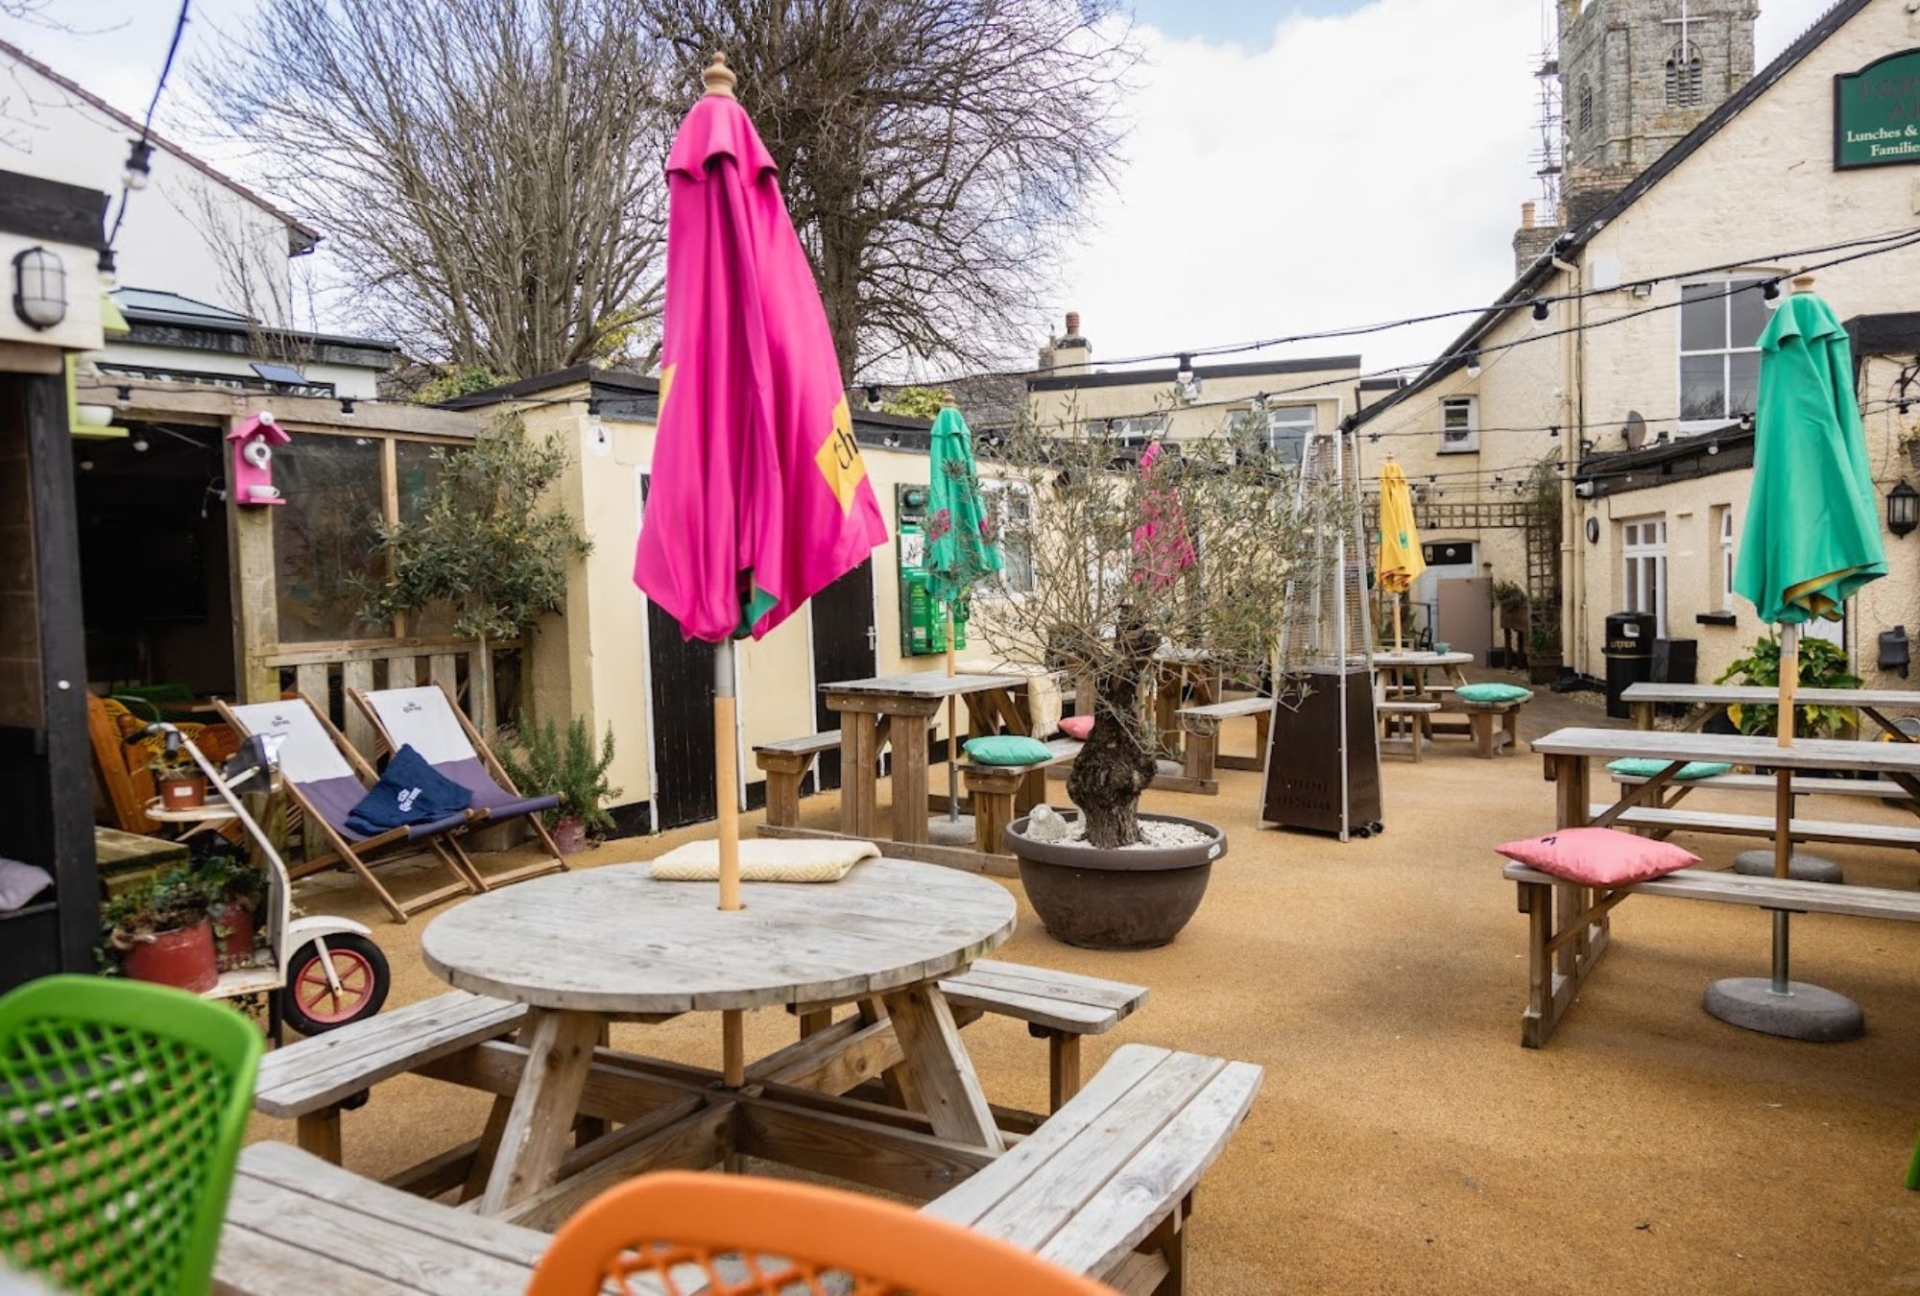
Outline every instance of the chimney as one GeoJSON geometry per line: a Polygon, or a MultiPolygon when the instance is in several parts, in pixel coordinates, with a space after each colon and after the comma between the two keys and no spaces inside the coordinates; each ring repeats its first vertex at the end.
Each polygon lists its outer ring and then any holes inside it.
{"type": "Polygon", "coordinates": [[[1533,201],[1523,202],[1521,209],[1521,230],[1529,230],[1535,228],[1536,218],[1536,205],[1533,201]]]}
{"type": "Polygon", "coordinates": [[[1052,369],[1056,376],[1089,372],[1091,361],[1091,345],[1081,333],[1081,317],[1078,311],[1069,311],[1065,317],[1065,335],[1054,344],[1052,369]]]}

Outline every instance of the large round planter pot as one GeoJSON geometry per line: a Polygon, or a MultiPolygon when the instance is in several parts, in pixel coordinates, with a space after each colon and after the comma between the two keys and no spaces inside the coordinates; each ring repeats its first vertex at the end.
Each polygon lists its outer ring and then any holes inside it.
{"type": "Polygon", "coordinates": [[[158,934],[150,941],[144,941],[126,954],[122,968],[130,978],[172,986],[197,993],[210,989],[219,981],[211,919],[204,919],[191,927],[158,934]]]}
{"type": "MultiPolygon", "coordinates": [[[[1047,931],[1062,942],[1086,948],[1116,950],[1153,948],[1170,943],[1195,913],[1207,887],[1212,864],[1226,853],[1226,835],[1214,825],[1174,816],[1142,814],[1140,819],[1188,825],[1208,834],[1208,842],[1181,848],[1102,850],[1082,845],[1035,841],[1024,836],[1028,818],[1017,819],[1005,829],[1004,844],[1019,859],[1022,880],[1028,897],[1047,931]]],[[[1079,811],[1062,811],[1063,818],[1077,818],[1079,811]]]]}

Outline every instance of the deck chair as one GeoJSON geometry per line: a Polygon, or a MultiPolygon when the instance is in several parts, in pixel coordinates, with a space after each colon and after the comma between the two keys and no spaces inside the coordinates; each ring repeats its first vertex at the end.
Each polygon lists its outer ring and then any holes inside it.
{"type": "Polygon", "coordinates": [[[474,828],[525,817],[549,856],[535,864],[483,877],[457,841],[449,844],[461,853],[473,875],[489,888],[568,868],[541,815],[559,805],[557,795],[522,796],[485,741],[442,684],[371,691],[348,689],[349,697],[363,711],[391,752],[409,744],[444,776],[472,790],[473,800],[468,813],[474,828]]]}
{"type": "Polygon", "coordinates": [[[293,865],[288,872],[295,880],[325,869],[344,866],[360,876],[398,923],[406,923],[411,915],[455,896],[479,893],[485,889],[448,835],[469,823],[464,813],[367,837],[347,826],[346,818],[378,776],[304,693],[280,701],[243,705],[216,704],[222,716],[243,736],[259,734],[280,738],[278,758],[284,788],[304,817],[307,833],[316,832],[329,848],[328,853],[293,865]],[[393,896],[368,867],[375,857],[420,853],[424,847],[452,871],[457,883],[402,901],[393,896]]]}

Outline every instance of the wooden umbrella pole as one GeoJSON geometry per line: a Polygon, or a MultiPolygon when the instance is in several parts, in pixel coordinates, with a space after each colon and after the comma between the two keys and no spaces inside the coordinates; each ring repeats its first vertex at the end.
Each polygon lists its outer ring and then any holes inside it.
{"type": "Polygon", "coordinates": [[[734,645],[730,639],[718,645],[715,656],[714,726],[715,730],[715,784],[718,833],[719,908],[725,912],[741,908],[739,868],[739,825],[737,791],[736,704],[734,677],[734,645]]]}
{"type": "MultiPolygon", "coordinates": [[[[957,723],[957,697],[949,696],[947,700],[947,774],[949,786],[949,822],[956,822],[958,818],[957,723]]],[[[946,605],[946,673],[950,679],[957,674],[955,647],[955,625],[952,604],[946,605]]]]}
{"type": "Polygon", "coordinates": [[[1394,645],[1396,653],[1403,650],[1402,610],[1400,594],[1389,590],[1392,605],[1393,619],[1394,645]]]}
{"type": "Polygon", "coordinates": [[[1800,626],[1796,624],[1785,624],[1781,626],[1779,684],[1779,701],[1777,721],[1778,746],[1792,747],[1795,726],[1794,719],[1794,702],[1798,692],[1800,626]]]}

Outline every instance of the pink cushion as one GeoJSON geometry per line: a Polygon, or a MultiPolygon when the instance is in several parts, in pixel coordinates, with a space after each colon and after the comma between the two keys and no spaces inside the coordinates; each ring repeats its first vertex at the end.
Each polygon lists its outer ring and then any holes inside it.
{"type": "Polygon", "coordinates": [[[1084,741],[1089,737],[1094,725],[1094,716],[1069,716],[1061,719],[1059,725],[1060,731],[1077,740],[1084,741]]]}
{"type": "Polygon", "coordinates": [[[1671,843],[1652,840],[1610,828],[1580,827],[1564,829],[1533,839],[1511,842],[1495,847],[1499,854],[1548,874],[1583,885],[1607,887],[1643,882],[1701,862],[1699,857],[1671,843]]]}

